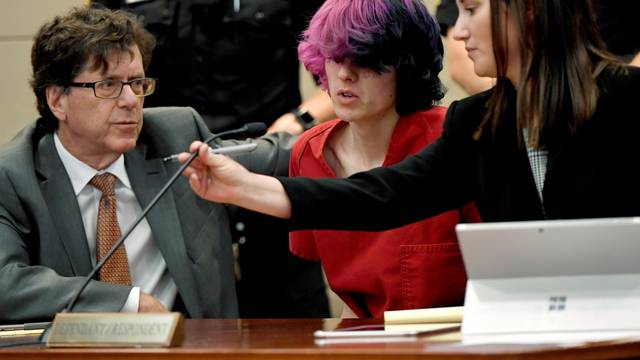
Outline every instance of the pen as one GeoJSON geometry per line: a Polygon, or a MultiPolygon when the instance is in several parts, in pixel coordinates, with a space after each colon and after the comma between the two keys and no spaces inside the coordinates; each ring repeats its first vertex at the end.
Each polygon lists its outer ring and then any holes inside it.
{"type": "Polygon", "coordinates": [[[0,331],[6,331],[27,330],[32,330],[45,329],[52,323],[50,322],[35,322],[33,323],[16,324],[6,325],[0,325],[0,331]]]}
{"type": "MultiPolygon", "coordinates": [[[[223,154],[230,155],[253,151],[257,147],[257,143],[250,143],[244,144],[229,146],[220,148],[209,148],[209,153],[218,154],[223,154]]],[[[179,155],[180,154],[173,154],[173,155],[163,158],[164,162],[177,160],[179,155]]]]}

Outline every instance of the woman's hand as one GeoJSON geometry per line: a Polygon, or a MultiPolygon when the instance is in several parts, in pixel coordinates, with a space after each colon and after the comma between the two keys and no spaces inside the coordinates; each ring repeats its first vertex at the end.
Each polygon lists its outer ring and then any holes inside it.
{"type": "MultiPolygon", "coordinates": [[[[207,144],[198,141],[193,143],[190,148],[191,153],[197,151],[198,155],[184,171],[184,175],[188,177],[192,190],[199,196],[210,201],[234,204],[252,210],[282,218],[289,218],[291,214],[291,203],[280,182],[274,177],[251,173],[241,165],[226,156],[208,153],[209,148],[207,144]]],[[[189,158],[190,153],[181,153],[178,160],[183,163],[189,158]]]]}
{"type": "MultiPolygon", "coordinates": [[[[243,179],[246,179],[250,173],[242,166],[228,157],[223,155],[212,154],[208,152],[209,146],[203,142],[195,141],[190,147],[191,152],[197,151],[198,155],[193,161],[185,170],[183,174],[189,178],[190,185],[195,193],[202,198],[212,201],[224,203],[237,203],[240,199],[242,193],[243,179]]],[[[181,153],[178,160],[183,163],[187,160],[190,155],[189,153],[181,153]]]]}

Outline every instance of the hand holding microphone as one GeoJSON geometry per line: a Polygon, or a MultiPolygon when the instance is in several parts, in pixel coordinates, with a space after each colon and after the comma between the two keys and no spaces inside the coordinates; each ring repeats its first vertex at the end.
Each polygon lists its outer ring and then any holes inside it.
{"type": "MultiPolygon", "coordinates": [[[[219,134],[214,134],[203,142],[207,144],[218,138],[235,134],[242,134],[249,138],[257,137],[263,135],[266,131],[266,126],[262,123],[253,122],[255,123],[249,123],[240,128],[223,132],[219,134]]],[[[252,151],[256,149],[258,144],[252,143],[247,144],[242,144],[223,147],[209,147],[208,151],[212,153],[229,155],[233,155],[252,151]]],[[[173,154],[173,155],[163,158],[163,161],[169,161],[178,160],[179,154],[173,154]]],[[[192,155],[195,152],[191,151],[192,155]]]]}
{"type": "Polygon", "coordinates": [[[211,153],[207,145],[201,142],[194,142],[189,149],[193,152],[191,156],[186,153],[180,154],[179,160],[191,166],[185,168],[184,175],[188,177],[192,190],[199,196],[210,201],[233,204],[251,210],[286,219],[291,217],[291,203],[281,183],[275,177],[252,173],[230,158],[211,153]],[[200,155],[194,162],[195,154],[200,155]]]}
{"type": "Polygon", "coordinates": [[[242,187],[243,181],[248,179],[252,174],[240,164],[225,156],[219,156],[208,147],[206,143],[196,141],[190,147],[191,154],[197,154],[199,159],[192,159],[194,156],[187,153],[181,153],[178,159],[186,164],[190,162],[190,166],[186,167],[183,174],[188,177],[193,191],[199,196],[210,201],[225,203],[234,203],[242,194],[242,187]]]}

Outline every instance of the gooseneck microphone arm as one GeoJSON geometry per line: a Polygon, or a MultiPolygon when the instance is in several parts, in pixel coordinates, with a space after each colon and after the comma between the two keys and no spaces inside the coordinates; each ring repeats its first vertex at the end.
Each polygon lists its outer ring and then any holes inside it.
{"type": "MultiPolygon", "coordinates": [[[[87,276],[81,287],[75,293],[71,300],[62,312],[71,312],[78,300],[81,294],[92,279],[105,263],[127,238],[140,222],[146,217],[147,213],[151,210],[177,179],[198,155],[198,151],[194,151],[189,157],[144,209],[141,214],[114,244],[106,255],[98,262],[87,276]]],[[[213,134],[203,142],[208,144],[214,140],[226,136],[238,134],[245,134],[249,137],[256,137],[265,133],[267,127],[262,123],[249,123],[239,128],[222,132],[218,134],[213,134]]]]}

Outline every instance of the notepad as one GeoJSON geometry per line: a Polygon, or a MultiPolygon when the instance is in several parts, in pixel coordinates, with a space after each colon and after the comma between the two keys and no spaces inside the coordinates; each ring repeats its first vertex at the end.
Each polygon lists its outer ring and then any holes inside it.
{"type": "Polygon", "coordinates": [[[392,325],[415,324],[439,324],[443,323],[452,324],[460,324],[462,321],[464,307],[460,306],[456,307],[450,307],[432,308],[407,310],[385,311],[384,316],[384,320],[385,326],[392,325]]]}
{"type": "Polygon", "coordinates": [[[37,336],[41,335],[44,330],[45,329],[37,329],[33,330],[12,330],[0,331],[0,338],[9,337],[30,336],[37,336]]]}

